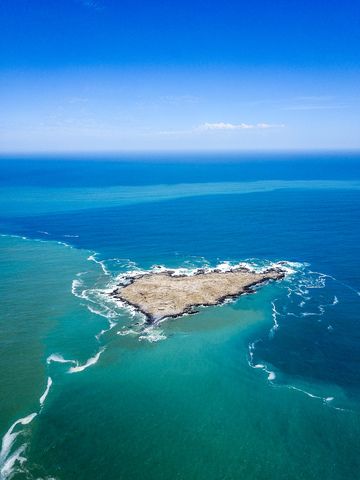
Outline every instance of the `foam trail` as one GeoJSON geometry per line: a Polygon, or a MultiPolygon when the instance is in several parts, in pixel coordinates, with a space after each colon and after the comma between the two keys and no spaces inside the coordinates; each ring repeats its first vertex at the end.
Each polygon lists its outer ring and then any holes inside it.
{"type": "Polygon", "coordinates": [[[277,300],[274,300],[274,302],[272,302],[271,301],[273,314],[272,313],[274,324],[269,333],[269,336],[270,338],[274,336],[275,332],[278,328],[279,326],[277,320],[277,315],[281,315],[280,314],[276,309],[275,302],[277,300]]]}
{"type": "Polygon", "coordinates": [[[64,242],[62,242],[58,241],[57,244],[65,246],[70,248],[72,249],[74,248],[70,245],[64,242]]]}
{"type": "Polygon", "coordinates": [[[318,399],[323,401],[324,404],[336,410],[340,411],[351,412],[351,410],[346,409],[338,407],[336,407],[330,404],[334,399],[334,397],[329,397],[325,398],[311,394],[308,392],[299,388],[292,386],[291,386],[287,388],[289,388],[297,391],[303,393],[312,398],[318,399]]]}
{"type": "Polygon", "coordinates": [[[103,352],[105,349],[105,347],[103,347],[95,356],[89,359],[88,360],[84,365],[81,366],[80,367],[76,361],[76,367],[71,367],[68,372],[69,373],[76,373],[82,371],[92,365],[96,364],[100,356],[103,352]]]}
{"type": "Polygon", "coordinates": [[[24,444],[16,450],[4,463],[1,467],[0,474],[0,478],[1,480],[5,480],[12,477],[14,472],[13,468],[16,461],[19,461],[22,465],[26,460],[26,458],[21,456],[21,455],[24,451],[28,445],[24,444]]]}
{"type": "Polygon", "coordinates": [[[52,384],[52,380],[51,377],[48,377],[46,390],[45,391],[43,395],[41,396],[39,400],[41,408],[42,410],[44,402],[49,392],[50,388],[52,384]]]}
{"type": "Polygon", "coordinates": [[[338,280],[334,277],[330,275],[324,274],[322,274],[318,272],[311,272],[311,271],[308,273],[316,273],[325,277],[331,278],[333,280],[340,284],[349,289],[355,293],[360,296],[360,291],[357,290],[349,285],[338,280]]]}
{"type": "MultiPolygon", "coordinates": [[[[27,460],[22,455],[28,445],[25,443],[18,448],[15,452],[10,455],[11,450],[17,437],[25,432],[24,430],[14,431],[17,425],[27,425],[39,414],[35,412],[14,422],[2,439],[2,445],[0,453],[0,480],[6,480],[12,478],[14,474],[14,466],[17,461],[22,465],[27,460]]],[[[96,363],[101,354],[105,350],[105,346],[95,357],[89,359],[84,366],[79,366],[76,361],[64,359],[60,354],[52,354],[47,358],[46,362],[48,365],[52,362],[61,363],[71,363],[76,365],[76,367],[71,367],[69,373],[81,371],[90,366],[96,363]]],[[[40,406],[40,414],[43,408],[44,404],[53,382],[50,376],[49,378],[48,376],[46,389],[39,400],[40,406]]]]}
{"type": "Polygon", "coordinates": [[[90,312],[103,317],[107,319],[112,326],[114,326],[116,323],[110,320],[113,318],[117,316],[115,312],[108,307],[104,305],[100,305],[100,307],[107,313],[103,313],[98,310],[94,309],[91,305],[86,305],[86,306],[90,312]]]}
{"type": "Polygon", "coordinates": [[[100,343],[100,337],[105,333],[111,330],[112,330],[112,329],[116,324],[115,322],[109,321],[109,323],[110,327],[108,329],[104,329],[99,332],[99,333],[95,335],[95,337],[100,343]]]}
{"type": "Polygon", "coordinates": [[[309,397],[314,398],[318,398],[320,400],[324,400],[323,397],[319,397],[318,395],[314,395],[311,393],[304,391],[306,390],[301,390],[301,388],[297,388],[297,387],[290,386],[289,388],[292,390],[296,390],[298,392],[304,393],[309,397]]]}
{"type": "Polygon", "coordinates": [[[20,455],[26,449],[26,445],[21,446],[15,453],[8,458],[9,454],[14,443],[17,437],[21,432],[13,432],[15,428],[18,424],[27,425],[39,414],[33,413],[25,417],[20,419],[15,422],[9,429],[4,436],[2,440],[2,447],[0,453],[0,478],[5,480],[12,472],[12,468],[16,460],[25,461],[20,455]]]}
{"type": "Polygon", "coordinates": [[[51,360],[52,361],[59,363],[72,363],[76,364],[76,361],[72,360],[68,360],[64,359],[61,355],[57,354],[51,354],[47,359],[47,364],[50,364],[51,360]]]}
{"type": "Polygon", "coordinates": [[[84,292],[87,290],[81,290],[83,291],[79,294],[76,292],[77,288],[81,287],[83,285],[83,281],[82,280],[74,279],[72,283],[72,289],[71,287],[72,294],[79,298],[87,299],[87,297],[84,292]]]}
{"type": "Polygon", "coordinates": [[[105,275],[111,276],[110,272],[107,270],[104,264],[104,262],[97,260],[96,260],[95,256],[96,254],[89,256],[88,259],[89,260],[93,261],[98,264],[102,266],[101,267],[105,275]]]}

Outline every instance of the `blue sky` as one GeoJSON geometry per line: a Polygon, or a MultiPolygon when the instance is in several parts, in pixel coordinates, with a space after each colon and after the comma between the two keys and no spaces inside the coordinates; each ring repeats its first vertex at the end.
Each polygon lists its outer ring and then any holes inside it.
{"type": "Polygon", "coordinates": [[[11,152],[158,150],[245,149],[360,149],[360,2],[356,1],[246,1],[165,1],[65,0],[3,0],[0,9],[0,61],[2,65],[0,83],[0,152],[11,152]]]}

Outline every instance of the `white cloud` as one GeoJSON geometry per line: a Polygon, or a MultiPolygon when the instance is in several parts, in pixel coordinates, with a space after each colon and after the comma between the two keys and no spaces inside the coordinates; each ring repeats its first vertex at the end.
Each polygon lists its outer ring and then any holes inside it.
{"type": "Polygon", "coordinates": [[[257,131],[273,129],[284,128],[286,125],[280,125],[260,123],[254,125],[248,124],[243,123],[238,125],[234,125],[229,123],[206,123],[199,126],[193,128],[189,130],[179,131],[166,131],[160,132],[157,134],[166,135],[174,135],[189,134],[209,132],[222,131],[257,131]]]}
{"type": "Polygon", "coordinates": [[[83,98],[75,97],[68,100],[69,103],[79,103],[88,102],[88,99],[87,98],[83,98]]]}
{"type": "Polygon", "coordinates": [[[166,103],[177,105],[182,104],[195,104],[199,102],[201,100],[197,97],[196,97],[189,95],[175,96],[169,95],[167,96],[161,96],[160,100],[166,103]]]}
{"type": "Polygon", "coordinates": [[[228,123],[216,123],[212,124],[206,123],[196,128],[199,130],[205,131],[212,130],[237,130],[260,129],[265,129],[279,127],[284,127],[284,125],[275,125],[271,124],[259,123],[255,125],[247,124],[243,123],[239,125],[235,125],[228,123]]]}
{"type": "Polygon", "coordinates": [[[333,100],[337,97],[333,96],[316,96],[312,95],[314,96],[303,96],[295,97],[294,100],[308,101],[312,101],[319,102],[325,101],[325,102],[333,100]]]}
{"type": "Polygon", "coordinates": [[[351,107],[348,105],[301,105],[299,106],[285,107],[284,110],[314,110],[333,109],[342,109],[351,107]]]}

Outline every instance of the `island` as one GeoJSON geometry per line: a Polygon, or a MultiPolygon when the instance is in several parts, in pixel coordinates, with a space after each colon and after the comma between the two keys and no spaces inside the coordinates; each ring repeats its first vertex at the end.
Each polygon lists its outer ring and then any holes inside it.
{"type": "Polygon", "coordinates": [[[246,293],[252,293],[256,291],[251,287],[273,280],[281,280],[285,275],[285,270],[280,267],[273,267],[259,273],[239,265],[227,271],[216,269],[209,272],[203,269],[199,269],[192,275],[177,275],[172,271],[147,273],[126,279],[131,282],[125,285],[119,285],[110,295],[134,307],[145,315],[148,323],[156,324],[168,317],[178,317],[185,314],[197,313],[193,307],[218,305],[229,299],[234,298],[246,293]]]}

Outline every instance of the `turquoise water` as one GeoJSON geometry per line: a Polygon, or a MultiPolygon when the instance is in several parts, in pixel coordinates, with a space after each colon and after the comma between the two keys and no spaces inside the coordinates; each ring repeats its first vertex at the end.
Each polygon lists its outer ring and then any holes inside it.
{"type": "Polygon", "coordinates": [[[56,164],[31,162],[0,164],[5,179],[0,193],[1,297],[0,432],[3,440],[0,457],[1,479],[10,479],[223,479],[358,479],[360,472],[360,401],[359,244],[360,177],[339,160],[337,172],[319,179],[320,163],[330,159],[314,157],[315,171],[294,168],[284,176],[283,159],[264,169],[258,166],[258,179],[252,162],[235,167],[237,179],[228,164],[194,164],[193,169],[187,164],[131,164],[131,169],[120,164],[76,162],[73,166],[65,161],[56,164]],[[107,295],[128,271],[146,271],[160,265],[189,273],[198,268],[245,262],[258,269],[279,261],[287,262],[288,274],[284,281],[270,284],[223,306],[200,308],[199,313],[165,321],[157,327],[147,326],[142,316],[107,295]],[[156,183],[161,172],[162,180],[174,179],[163,185],[156,183]],[[208,172],[201,181],[195,172],[208,172]],[[63,180],[59,179],[58,171],[65,171],[63,180]]]}

